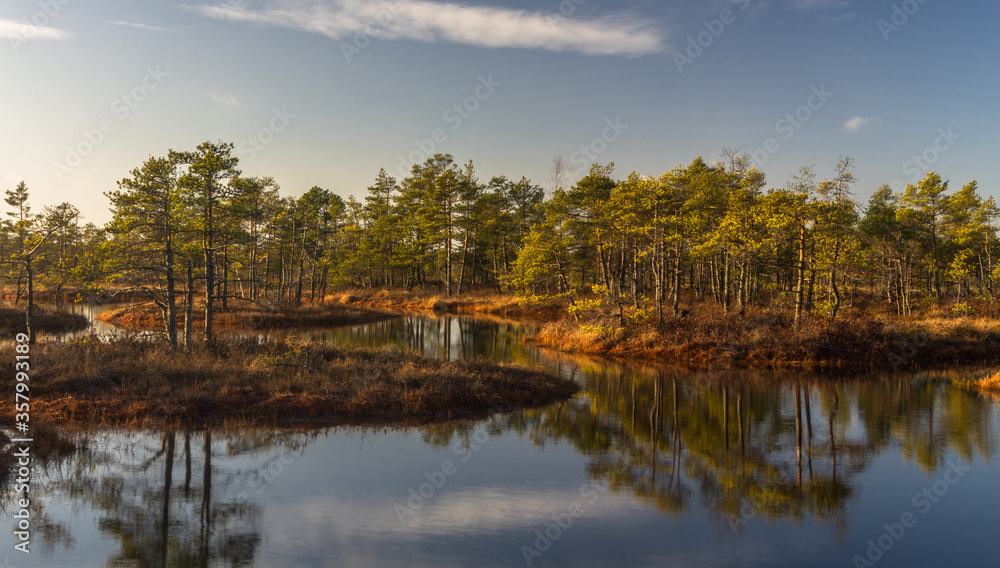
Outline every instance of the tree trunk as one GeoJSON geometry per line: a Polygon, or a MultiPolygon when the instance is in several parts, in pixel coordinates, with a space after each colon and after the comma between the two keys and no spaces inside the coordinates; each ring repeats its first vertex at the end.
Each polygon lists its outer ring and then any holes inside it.
{"type": "Polygon", "coordinates": [[[463,284],[465,279],[467,260],[468,262],[469,235],[469,231],[467,229],[466,231],[463,242],[462,260],[460,272],[460,278],[459,278],[457,291],[458,295],[462,295],[463,284]]]}
{"type": "Polygon", "coordinates": [[[33,276],[32,259],[30,255],[25,255],[25,265],[27,280],[27,298],[26,325],[29,339],[28,341],[29,345],[34,345],[36,340],[36,328],[34,320],[33,276]]]}
{"type": "Polygon", "coordinates": [[[674,260],[673,281],[673,303],[672,310],[674,315],[676,316],[680,314],[679,304],[680,298],[680,285],[681,263],[681,256],[679,247],[676,251],[676,256],[674,260]]]}
{"type": "Polygon", "coordinates": [[[451,296],[453,292],[452,275],[452,227],[451,202],[449,198],[446,204],[447,226],[445,248],[445,256],[446,272],[445,276],[447,283],[446,288],[447,296],[451,296]]]}
{"type": "Polygon", "coordinates": [[[831,269],[830,275],[831,281],[831,290],[834,300],[831,310],[831,319],[835,319],[840,308],[841,302],[841,295],[840,290],[837,284],[837,275],[835,269],[831,269]]]}
{"type": "Polygon", "coordinates": [[[798,253],[799,254],[797,274],[796,297],[794,325],[797,329],[800,326],[803,320],[804,294],[805,260],[805,226],[800,224],[799,231],[798,253]]]}
{"type": "Polygon", "coordinates": [[[228,250],[229,246],[227,243],[223,251],[223,270],[222,293],[222,311],[224,312],[228,311],[228,299],[229,293],[228,289],[229,277],[229,265],[228,250]]]}
{"type": "Polygon", "coordinates": [[[305,259],[304,250],[303,253],[300,257],[298,272],[297,286],[296,288],[295,305],[300,306],[302,301],[303,279],[304,261],[305,259]]]}
{"type": "Polygon", "coordinates": [[[176,312],[175,289],[174,275],[173,266],[174,262],[171,238],[166,239],[166,263],[167,311],[165,323],[169,341],[173,350],[176,351],[178,347],[176,312]]]}
{"type": "Polygon", "coordinates": [[[194,287],[193,264],[190,258],[187,261],[187,290],[185,310],[185,327],[184,331],[185,337],[185,346],[189,352],[192,346],[193,302],[194,304],[194,287]]]}
{"type": "Polygon", "coordinates": [[[203,339],[205,343],[211,343],[212,339],[212,321],[214,316],[213,311],[214,285],[215,285],[214,272],[214,256],[210,248],[206,248],[204,252],[205,262],[205,276],[206,280],[205,289],[205,304],[204,315],[205,315],[203,339]]]}
{"type": "Polygon", "coordinates": [[[727,251],[723,251],[722,286],[722,293],[724,312],[725,314],[729,314],[731,300],[730,279],[730,266],[731,262],[727,251]]]}

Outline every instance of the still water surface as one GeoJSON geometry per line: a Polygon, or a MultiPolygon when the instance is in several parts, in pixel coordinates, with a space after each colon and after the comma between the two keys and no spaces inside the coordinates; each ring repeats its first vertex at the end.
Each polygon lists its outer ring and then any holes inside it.
{"type": "Polygon", "coordinates": [[[1000,553],[1000,469],[996,462],[1000,416],[996,402],[949,386],[945,372],[844,380],[759,372],[692,373],[671,368],[588,359],[525,346],[520,325],[486,320],[414,316],[347,329],[290,333],[343,344],[390,345],[441,357],[482,357],[546,366],[580,382],[584,391],[565,403],[476,422],[400,430],[344,428],[313,430],[90,432],[61,434],[86,440],[86,451],[35,467],[32,554],[13,551],[14,508],[8,501],[1,513],[0,554],[12,566],[465,567],[469,566],[848,567],[995,566],[1000,553]]]}

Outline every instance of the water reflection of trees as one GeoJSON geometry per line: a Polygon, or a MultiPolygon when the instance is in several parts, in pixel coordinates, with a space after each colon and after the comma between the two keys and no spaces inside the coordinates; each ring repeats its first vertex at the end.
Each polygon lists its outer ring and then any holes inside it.
{"type": "Polygon", "coordinates": [[[106,561],[108,566],[167,567],[252,566],[261,539],[260,528],[261,510],[254,497],[300,454],[316,433],[272,432],[221,433],[169,431],[161,433],[114,433],[92,434],[88,451],[48,473],[47,492],[88,506],[97,512],[99,531],[118,542],[119,550],[106,561]]]}
{"type": "Polygon", "coordinates": [[[944,465],[947,455],[958,455],[968,462],[977,454],[988,459],[997,450],[988,423],[993,402],[948,384],[940,374],[847,381],[794,379],[766,373],[720,372],[692,375],[685,370],[637,369],[561,356],[560,373],[580,379],[585,392],[573,401],[509,417],[509,427],[543,445],[550,440],[565,440],[591,458],[586,471],[591,478],[605,481],[615,490],[629,493],[667,514],[684,514],[696,498],[720,520],[735,528],[751,519],[814,519],[832,524],[839,534],[846,526],[845,504],[854,493],[857,477],[877,455],[896,447],[930,474],[944,465]]]}
{"type": "MultiPolygon", "coordinates": [[[[33,441],[30,446],[31,471],[30,486],[36,495],[44,486],[37,481],[37,477],[40,472],[51,471],[65,466],[87,449],[86,441],[75,435],[62,433],[56,428],[43,424],[34,425],[30,434],[33,441]]],[[[32,534],[35,545],[39,545],[42,553],[50,552],[57,548],[71,548],[75,543],[69,524],[55,517],[39,499],[31,499],[32,534]]],[[[23,493],[15,492],[20,464],[15,454],[23,445],[11,442],[11,438],[0,432],[0,513],[13,514],[19,510],[18,501],[24,497],[23,493]]]]}
{"type": "Polygon", "coordinates": [[[472,318],[449,315],[434,316],[406,316],[353,327],[293,331],[281,330],[266,332],[265,337],[283,338],[292,334],[312,340],[341,345],[373,347],[389,346],[393,348],[415,352],[445,360],[476,357],[483,357],[493,360],[528,360],[534,349],[523,341],[527,327],[499,318],[472,318]]]}

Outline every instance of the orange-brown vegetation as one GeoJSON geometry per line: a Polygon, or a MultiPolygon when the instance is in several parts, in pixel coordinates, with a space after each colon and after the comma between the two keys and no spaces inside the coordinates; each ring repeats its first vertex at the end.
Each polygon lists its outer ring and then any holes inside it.
{"type": "Polygon", "coordinates": [[[1000,371],[994,374],[985,378],[980,381],[973,383],[974,388],[981,391],[1000,396],[1000,371]]]}
{"type": "MultiPolygon", "coordinates": [[[[534,369],[475,360],[441,361],[414,354],[388,350],[342,349],[315,343],[262,342],[250,338],[222,341],[211,347],[199,347],[188,353],[174,353],[163,343],[120,339],[102,341],[93,337],[73,342],[44,342],[32,348],[32,423],[148,426],[169,424],[202,425],[234,425],[294,423],[409,424],[483,417],[493,412],[508,411],[547,404],[570,396],[579,388],[574,383],[534,369]]],[[[0,402],[0,418],[11,424],[14,407],[11,388],[0,402]]]]}
{"type": "Polygon", "coordinates": [[[553,321],[565,316],[567,302],[562,299],[535,301],[502,292],[487,290],[477,290],[450,297],[444,294],[424,291],[389,290],[383,289],[358,289],[327,296],[326,300],[346,305],[366,306],[371,308],[395,311],[431,311],[436,313],[502,316],[515,319],[541,321],[553,321]]]}
{"type": "Polygon", "coordinates": [[[663,323],[657,326],[653,318],[630,315],[623,327],[618,318],[593,313],[579,322],[567,318],[544,325],[531,340],[540,345],[587,353],[631,357],[649,357],[672,363],[696,368],[731,367],[869,370],[899,370],[958,364],[1000,361],[1000,320],[987,317],[956,317],[930,311],[926,314],[906,317],[848,310],[835,319],[815,314],[796,330],[791,312],[786,310],[750,308],[743,316],[733,313],[725,316],[715,304],[698,304],[685,318],[665,314],[663,323]]]}
{"type": "MultiPolygon", "coordinates": [[[[255,306],[251,308],[244,306],[224,312],[218,311],[213,318],[216,328],[267,329],[319,326],[341,326],[362,324],[393,318],[394,314],[364,308],[324,304],[277,310],[267,310],[255,306]]],[[[145,303],[126,306],[104,312],[96,317],[102,321],[128,329],[137,330],[163,329],[163,319],[160,309],[153,303],[145,303]]],[[[193,327],[200,328],[204,325],[204,306],[196,306],[192,313],[193,327]]],[[[178,325],[182,327],[184,320],[183,309],[179,307],[177,317],[178,325]]]]}

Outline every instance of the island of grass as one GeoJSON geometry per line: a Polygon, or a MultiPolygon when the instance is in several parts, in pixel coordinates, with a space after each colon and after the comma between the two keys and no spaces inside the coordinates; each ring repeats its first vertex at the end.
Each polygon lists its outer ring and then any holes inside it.
{"type": "MultiPolygon", "coordinates": [[[[213,326],[220,329],[283,329],[297,327],[333,327],[357,325],[391,319],[398,315],[367,308],[330,304],[315,304],[298,307],[271,309],[244,303],[238,308],[217,312],[213,316],[213,326]]],[[[151,302],[128,305],[98,314],[97,319],[129,330],[155,330],[164,328],[164,321],[161,309],[151,302]]],[[[192,326],[199,329],[204,327],[204,307],[198,307],[192,311],[192,326]]],[[[178,327],[184,328],[184,309],[178,309],[177,319],[178,327]]]]}
{"type": "MultiPolygon", "coordinates": [[[[176,354],[164,343],[123,339],[101,340],[93,337],[72,342],[43,342],[32,348],[32,423],[149,427],[171,425],[218,426],[224,425],[333,424],[415,425],[459,419],[483,418],[490,414],[546,405],[570,397],[579,389],[575,383],[538,370],[477,360],[442,361],[414,354],[383,349],[340,349],[325,344],[260,341],[253,338],[230,339],[176,354]]],[[[0,402],[0,419],[12,424],[14,405],[8,394],[0,402]]]]}

